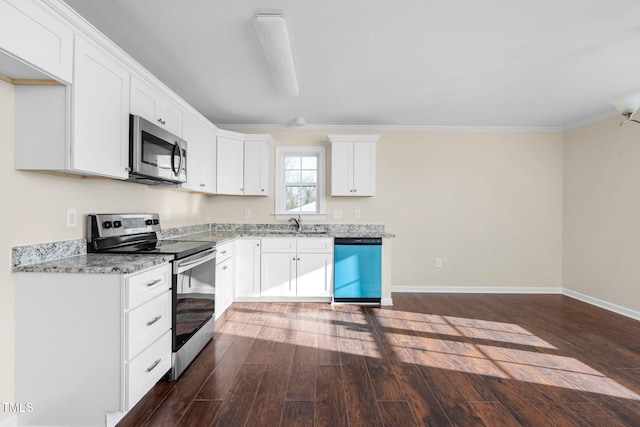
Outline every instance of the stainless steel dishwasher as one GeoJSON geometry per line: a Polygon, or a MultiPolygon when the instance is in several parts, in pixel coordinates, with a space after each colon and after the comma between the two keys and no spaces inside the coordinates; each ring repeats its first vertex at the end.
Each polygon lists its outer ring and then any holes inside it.
{"type": "Polygon", "coordinates": [[[381,276],[382,238],[335,238],[334,255],[334,303],[347,303],[365,305],[380,305],[381,299],[381,289],[382,281],[381,276]]]}

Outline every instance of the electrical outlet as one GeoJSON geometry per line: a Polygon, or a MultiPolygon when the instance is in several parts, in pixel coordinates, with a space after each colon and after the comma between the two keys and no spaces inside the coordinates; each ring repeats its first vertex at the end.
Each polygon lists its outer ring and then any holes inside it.
{"type": "Polygon", "coordinates": [[[333,214],[333,218],[336,219],[341,219],[342,217],[342,210],[338,209],[334,209],[333,214]]]}
{"type": "Polygon", "coordinates": [[[355,209],[354,212],[354,219],[360,219],[361,217],[361,213],[360,209],[355,209]]]}
{"type": "Polygon", "coordinates": [[[435,267],[437,268],[441,268],[442,266],[442,258],[436,257],[435,260],[435,267]]]}
{"type": "Polygon", "coordinates": [[[171,221],[171,213],[170,209],[165,209],[164,214],[164,220],[167,221],[171,221]]]}
{"type": "Polygon", "coordinates": [[[77,225],[77,213],[76,209],[72,208],[68,208],[66,212],[66,223],[67,227],[76,227],[77,225]]]}
{"type": "Polygon", "coordinates": [[[252,213],[251,209],[245,209],[245,218],[251,218],[252,214],[252,213]]]}
{"type": "Polygon", "coordinates": [[[201,219],[201,210],[202,209],[198,208],[196,210],[196,219],[201,219]]]}

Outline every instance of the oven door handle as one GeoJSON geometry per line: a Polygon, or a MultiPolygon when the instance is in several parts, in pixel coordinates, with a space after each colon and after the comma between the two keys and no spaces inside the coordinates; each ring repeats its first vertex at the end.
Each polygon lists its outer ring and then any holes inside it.
{"type": "Polygon", "coordinates": [[[175,265],[175,269],[177,270],[175,274],[179,274],[187,270],[195,267],[206,262],[216,259],[216,249],[214,248],[203,252],[191,257],[181,260],[174,261],[175,265]]]}

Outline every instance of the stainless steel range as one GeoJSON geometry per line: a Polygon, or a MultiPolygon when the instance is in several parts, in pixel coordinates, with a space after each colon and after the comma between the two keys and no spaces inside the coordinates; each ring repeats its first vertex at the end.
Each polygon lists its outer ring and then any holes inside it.
{"type": "Polygon", "coordinates": [[[175,240],[159,240],[157,234],[161,228],[158,214],[96,214],[87,216],[87,252],[92,253],[129,254],[166,254],[175,256],[172,265],[172,335],[173,333],[171,379],[177,379],[213,336],[215,313],[215,265],[216,251],[214,242],[175,240]]]}

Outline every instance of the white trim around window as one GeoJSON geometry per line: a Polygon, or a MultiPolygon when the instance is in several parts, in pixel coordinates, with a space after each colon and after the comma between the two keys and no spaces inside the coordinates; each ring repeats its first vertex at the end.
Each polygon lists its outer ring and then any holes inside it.
{"type": "Polygon", "coordinates": [[[275,173],[275,201],[274,214],[277,220],[287,220],[292,217],[299,216],[305,220],[326,220],[326,151],[324,146],[276,146],[275,173]],[[317,156],[317,196],[316,209],[313,211],[287,211],[286,202],[285,163],[285,158],[297,155],[304,156],[317,156]]]}

